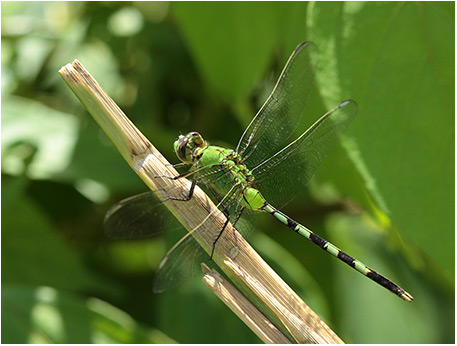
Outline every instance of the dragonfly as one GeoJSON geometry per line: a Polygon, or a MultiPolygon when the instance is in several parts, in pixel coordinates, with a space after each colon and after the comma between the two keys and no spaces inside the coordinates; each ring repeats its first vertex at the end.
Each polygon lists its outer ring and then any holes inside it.
{"type": "MultiPolygon", "coordinates": [[[[317,58],[317,48],[312,42],[303,42],[297,46],[288,60],[272,92],[243,133],[235,149],[211,145],[197,132],[180,135],[174,143],[174,151],[181,162],[178,166],[187,166],[188,170],[170,179],[191,178],[191,185],[185,197],[168,196],[166,200],[170,199],[185,202],[192,198],[194,189],[197,184],[204,186],[215,198],[216,204],[226,217],[226,221],[214,240],[210,259],[218,242],[229,221],[238,229],[248,228],[242,222],[244,215],[259,212],[268,213],[292,230],[370,279],[406,301],[412,301],[413,297],[398,285],[370,268],[273,206],[284,205],[300,192],[309,181],[326,155],[339,139],[357,114],[357,103],[351,100],[341,102],[321,117],[309,128],[297,137],[293,137],[297,129],[313,84],[317,58]],[[290,172],[299,172],[292,180],[290,172]]],[[[121,201],[108,211],[104,223],[106,233],[113,238],[135,238],[157,234],[164,226],[152,227],[153,223],[172,216],[164,216],[163,201],[159,201],[151,191],[121,201]]],[[[209,257],[192,237],[192,230],[170,249],[159,265],[154,278],[154,291],[159,292],[177,285],[194,274],[190,266],[203,256],[209,257]]]]}

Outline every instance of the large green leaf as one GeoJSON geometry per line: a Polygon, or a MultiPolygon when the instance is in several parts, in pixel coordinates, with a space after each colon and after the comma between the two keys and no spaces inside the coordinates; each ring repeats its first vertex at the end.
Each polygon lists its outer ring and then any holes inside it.
{"type": "Polygon", "coordinates": [[[438,264],[450,278],[454,275],[454,65],[454,3],[439,3],[423,2],[415,3],[377,2],[319,3],[314,4],[309,11],[309,32],[313,41],[320,47],[321,57],[318,81],[325,103],[329,106],[345,98],[354,98],[359,104],[359,114],[349,132],[357,138],[355,161],[375,203],[392,221],[410,243],[417,245],[438,264]]]}
{"type": "Polygon", "coordinates": [[[302,22],[302,29],[295,32],[293,37],[302,36],[297,41],[292,43],[291,49],[304,40],[304,5],[298,7],[290,4],[268,3],[206,3],[190,3],[182,2],[173,4],[173,13],[176,18],[198,67],[210,88],[223,95],[230,101],[237,101],[244,99],[261,77],[271,59],[273,50],[278,45],[281,34],[288,30],[291,24],[286,19],[290,19],[296,29],[302,22]],[[294,16],[293,13],[303,16],[294,16]]]}

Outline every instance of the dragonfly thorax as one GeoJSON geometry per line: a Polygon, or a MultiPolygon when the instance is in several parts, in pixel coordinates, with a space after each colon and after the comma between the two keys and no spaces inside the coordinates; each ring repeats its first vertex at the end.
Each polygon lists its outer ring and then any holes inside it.
{"type": "Polygon", "coordinates": [[[198,132],[191,132],[186,135],[180,135],[174,144],[175,153],[182,162],[194,165],[193,169],[196,173],[196,177],[211,176],[213,181],[218,183],[212,184],[210,180],[207,180],[207,184],[213,186],[215,192],[223,196],[229,191],[232,186],[236,186],[237,194],[241,204],[252,210],[259,210],[265,205],[265,200],[256,188],[253,174],[244,164],[241,156],[234,150],[216,146],[209,145],[198,132]]]}

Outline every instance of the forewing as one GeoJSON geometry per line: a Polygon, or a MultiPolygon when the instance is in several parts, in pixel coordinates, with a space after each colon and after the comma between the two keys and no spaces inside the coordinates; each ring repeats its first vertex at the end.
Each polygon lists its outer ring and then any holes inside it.
{"type": "Polygon", "coordinates": [[[301,191],[309,181],[314,174],[323,159],[334,145],[349,125],[357,113],[357,104],[353,101],[347,100],[342,102],[324,115],[299,137],[274,155],[264,161],[252,170],[255,177],[258,188],[267,201],[280,207],[289,201],[301,191]]]}
{"type": "Polygon", "coordinates": [[[153,192],[148,192],[130,197],[119,202],[109,209],[105,216],[104,223],[105,232],[110,238],[117,239],[135,239],[147,237],[160,233],[170,228],[176,228],[180,225],[166,207],[163,202],[158,199],[153,192]]]}
{"type": "Polygon", "coordinates": [[[236,150],[243,158],[248,167],[254,167],[281,149],[291,141],[291,136],[297,127],[303,114],[306,102],[314,81],[314,73],[316,66],[317,47],[312,42],[303,42],[294,50],[282,72],[272,92],[243,134],[237,146],[236,150]]]}

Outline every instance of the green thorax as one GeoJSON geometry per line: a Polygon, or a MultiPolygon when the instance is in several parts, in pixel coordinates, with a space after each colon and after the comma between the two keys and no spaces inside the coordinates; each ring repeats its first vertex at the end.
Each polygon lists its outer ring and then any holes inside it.
{"type": "Polygon", "coordinates": [[[207,184],[211,185],[220,196],[225,196],[234,185],[236,190],[234,198],[239,199],[243,206],[253,210],[258,210],[263,207],[265,201],[258,190],[255,189],[254,176],[247,167],[243,164],[241,156],[233,150],[221,147],[209,145],[197,132],[192,132],[184,136],[180,136],[174,146],[176,154],[181,161],[193,165],[191,170],[195,171],[196,179],[203,178],[207,184]]]}

